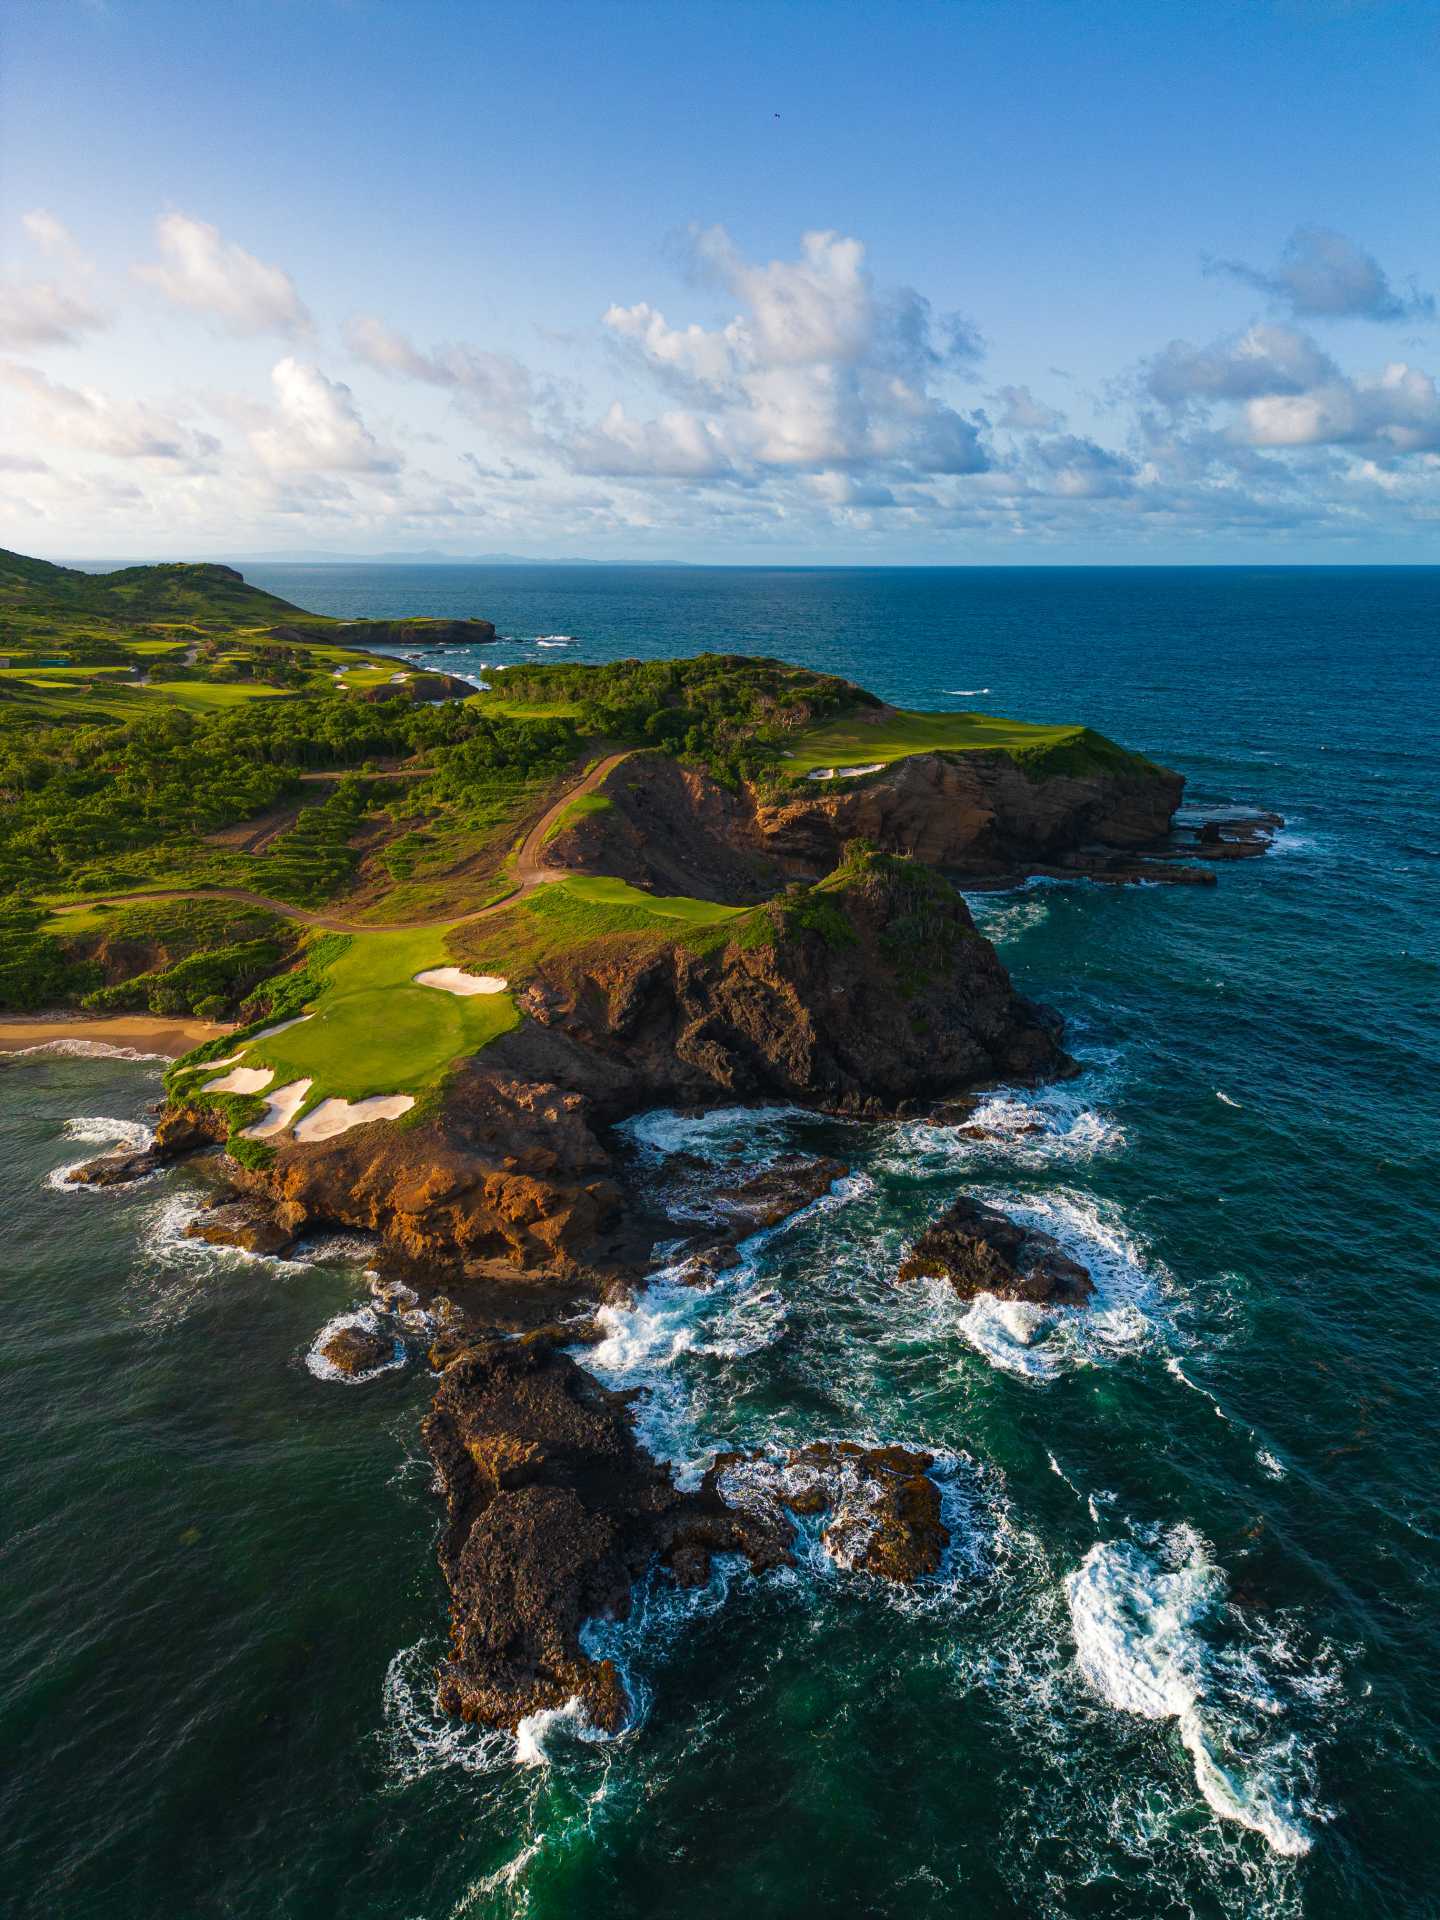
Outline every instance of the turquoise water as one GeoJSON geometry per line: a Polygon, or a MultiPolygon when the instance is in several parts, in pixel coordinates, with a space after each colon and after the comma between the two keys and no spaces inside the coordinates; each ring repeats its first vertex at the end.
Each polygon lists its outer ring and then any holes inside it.
{"type": "Polygon", "coordinates": [[[702,1596],[643,1589],[630,1622],[596,1632],[628,1668],[638,1721],[610,1742],[559,1719],[515,1742],[442,1724],[426,1706],[426,1671],[443,1644],[434,1501],[416,1430],[429,1393],[417,1334],[407,1364],[356,1388],[319,1378],[305,1362],[322,1324],[369,1301],[359,1250],[332,1247],[295,1266],[199,1248],[178,1235],[195,1195],[186,1173],[118,1194],[61,1192],[45,1179],[158,1097],[158,1063],[37,1054],[0,1060],[5,1205],[0,1686],[0,1883],[23,1916],[805,1915],[1431,1915],[1440,1703],[1436,1220],[1438,574],[1426,571],[842,573],[253,568],[259,582],[326,612],[485,614],[514,639],[484,658],[600,658],[716,646],[772,651],[851,674],[894,700],[1090,721],[1186,772],[1194,801],[1274,806],[1290,823],[1271,857],[1222,871],[1216,890],[1039,885],[973,903],[1021,985],[1064,1011],[1086,1075],[1063,1088],[991,1102],[992,1140],[911,1124],[859,1130],[799,1114],[638,1122],[636,1152],[770,1153],[810,1144],[842,1155],[852,1177],[707,1295],[656,1284],[592,1356],[608,1379],[643,1388],[642,1428],[683,1473],[721,1444],[773,1449],[824,1436],[898,1439],[938,1453],[954,1546],[941,1576],[905,1595],[836,1568],[812,1541],[797,1570],[759,1579],[725,1568],[702,1596]],[[1047,1225],[1096,1268],[1100,1309],[1070,1326],[965,1310],[939,1287],[891,1288],[901,1248],[962,1187],[1047,1225]],[[578,644],[536,655],[537,634],[578,644]]]}

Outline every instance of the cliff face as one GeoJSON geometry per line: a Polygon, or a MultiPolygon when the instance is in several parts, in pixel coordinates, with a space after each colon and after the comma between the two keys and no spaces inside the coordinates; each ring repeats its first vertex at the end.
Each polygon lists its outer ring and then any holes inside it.
{"type": "Polygon", "coordinates": [[[993,1078],[1033,1078],[1066,1070],[1055,1020],[1015,993],[995,951],[976,932],[962,898],[939,876],[912,863],[870,854],[848,863],[826,886],[779,899],[709,950],[642,940],[545,962],[519,998],[527,1020],[455,1071],[438,1112],[413,1127],[365,1126],[320,1145],[281,1141],[271,1167],[233,1174],[233,1183],[273,1202],[288,1230],[327,1223],[375,1230],[407,1255],[430,1264],[458,1263],[473,1277],[545,1277],[597,1283],[642,1269],[658,1224],[627,1205],[604,1127],[649,1105],[713,1103],[717,1098],[790,1100],[864,1115],[954,1095],[993,1078]]]}
{"type": "Polygon", "coordinates": [[[1183,791],[1183,777],[1114,750],[1076,755],[1076,769],[1034,777],[1005,752],[912,755],[875,774],[838,782],[794,781],[778,792],[732,791],[657,754],[631,754],[599,791],[610,804],[565,828],[546,850],[556,866],[617,874],[640,886],[727,901],[762,900],[785,878],[818,878],[837,866],[846,842],[858,838],[963,876],[993,879],[1132,852],[1164,840],[1183,791]]]}

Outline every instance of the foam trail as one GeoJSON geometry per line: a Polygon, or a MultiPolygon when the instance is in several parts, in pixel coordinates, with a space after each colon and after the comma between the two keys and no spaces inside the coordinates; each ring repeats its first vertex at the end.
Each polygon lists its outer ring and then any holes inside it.
{"type": "MultiPolygon", "coordinates": [[[[64,1136],[68,1142],[109,1147],[109,1153],[100,1157],[116,1157],[123,1153],[144,1150],[155,1139],[152,1129],[142,1123],[101,1116],[78,1116],[65,1121],[64,1136]]],[[[49,1189],[71,1193],[97,1193],[105,1190],[71,1182],[69,1176],[96,1156],[89,1156],[83,1160],[67,1163],[46,1176],[44,1184],[49,1189]]]]}
{"type": "Polygon", "coordinates": [[[530,1767],[550,1764],[547,1741],[557,1730],[568,1726],[581,1733],[588,1724],[579,1696],[572,1696],[563,1707],[540,1710],[522,1719],[515,1731],[515,1760],[518,1765],[530,1767]]]}
{"type": "MultiPolygon", "coordinates": [[[[1197,1626],[1222,1603],[1225,1579],[1193,1541],[1182,1565],[1169,1572],[1128,1542],[1097,1543],[1065,1583],[1080,1672],[1091,1687],[1114,1708],[1152,1720],[1173,1720],[1192,1762],[1197,1787],[1217,1815],[1257,1832],[1280,1855],[1299,1856],[1310,1849],[1310,1836],[1298,1819],[1294,1799],[1267,1765],[1279,1757],[1275,1746],[1251,1764],[1233,1754],[1234,1741],[1246,1729],[1228,1725],[1207,1698],[1211,1685],[1210,1662],[1197,1626]]],[[[1250,1704],[1266,1716],[1278,1710],[1256,1676],[1250,1704]]]]}

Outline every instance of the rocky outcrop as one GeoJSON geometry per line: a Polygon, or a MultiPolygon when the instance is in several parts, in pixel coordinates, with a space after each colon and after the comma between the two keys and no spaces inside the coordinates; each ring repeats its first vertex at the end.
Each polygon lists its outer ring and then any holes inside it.
{"type": "Polygon", "coordinates": [[[794,1515],[829,1515],[821,1543],[839,1566],[905,1584],[939,1572],[950,1535],[941,1518],[940,1488],[930,1476],[936,1463],[933,1455],[896,1446],[864,1447],[852,1442],[814,1442],[775,1462],[762,1455],[728,1454],[717,1456],[714,1469],[721,1494],[736,1505],[766,1513],[782,1508],[794,1515]]]}
{"type": "Polygon", "coordinates": [[[474,694],[475,686],[470,682],[448,674],[428,671],[411,673],[402,681],[392,681],[361,690],[357,697],[372,704],[394,699],[405,699],[413,703],[434,703],[447,700],[468,698],[474,694]]]}
{"type": "MultiPolygon", "coordinates": [[[[880,1116],[1001,1078],[1033,1079],[1068,1071],[1055,1019],[1017,994],[992,947],[977,933],[962,898],[942,878],[911,862],[860,854],[825,886],[772,903],[707,950],[648,937],[546,958],[519,997],[526,1020],[455,1070],[435,1115],[408,1129],[360,1128],[320,1144],[277,1138],[271,1164],[230,1174],[236,1189],[270,1200],[294,1233],[339,1226],[373,1230],[414,1262],[458,1269],[469,1279],[564,1279],[590,1293],[645,1270],[653,1242],[674,1229],[662,1216],[627,1202],[623,1168],[609,1144],[608,1126],[647,1106],[711,1106],[719,1099],[794,1101],[851,1114],[880,1116]]],[[[778,1174],[731,1209],[739,1232],[793,1209],[795,1182],[778,1174]]],[[[190,1118],[192,1136],[215,1138],[218,1118],[201,1110],[190,1118]]]]}
{"type": "Polygon", "coordinates": [[[1087,1268],[1066,1254],[1054,1237],[1016,1222],[994,1209],[962,1196],[926,1230],[897,1271],[901,1282],[924,1276],[947,1279],[962,1300],[985,1292],[1001,1299],[1049,1305],[1086,1306],[1095,1288],[1087,1268]]]}
{"type": "Polygon", "coordinates": [[[1004,751],[912,755],[865,777],[826,784],[793,779],[776,788],[731,790],[658,754],[631,754],[598,791],[609,804],[568,824],[547,849],[547,859],[566,868],[612,873],[653,890],[739,903],[769,897],[780,879],[822,877],[839,863],[846,843],[858,839],[971,879],[995,881],[1038,871],[1105,872],[1118,863],[1133,878],[1122,856],[1163,846],[1183,791],[1183,778],[1093,736],[1085,736],[1055,771],[1031,770],[1004,751]]]}
{"type": "Polygon", "coordinates": [[[740,1553],[755,1572],[793,1563],[794,1514],[828,1514],[823,1544],[840,1566],[906,1583],[938,1571],[948,1539],[929,1453],[832,1441],[812,1444],[777,1462],[740,1454],[718,1455],[696,1491],[681,1491],[635,1439],[626,1395],[608,1391],[559,1346],[560,1333],[548,1329],[466,1348],[447,1364],[422,1432],[448,1512],[438,1557],[450,1594],[450,1655],[439,1677],[438,1705],[466,1720],[513,1729],[528,1715],[577,1701],[593,1725],[615,1732],[629,1717],[630,1703],[614,1662],[590,1658],[579,1641],[586,1620],[626,1616],[634,1584],[653,1564],[686,1587],[706,1583],[715,1553],[740,1553]]]}
{"type": "Polygon", "coordinates": [[[396,1341],[393,1335],[361,1325],[348,1325],[338,1329],[320,1344],[318,1351],[322,1358],[346,1378],[354,1379],[388,1366],[396,1358],[396,1341]]]}
{"type": "Polygon", "coordinates": [[[633,1583],[656,1557],[687,1585],[705,1581],[714,1551],[742,1552],[757,1569],[786,1560],[792,1532],[783,1522],[728,1507],[709,1476],[699,1492],[682,1494],[634,1438],[625,1396],[607,1391],[543,1333],[481,1344],[450,1362],[422,1430],[449,1516],[438,1554],[451,1597],[451,1656],[440,1677],[439,1704],[465,1719],[513,1729],[527,1715],[577,1699],[593,1724],[613,1732],[624,1724],[631,1707],[614,1662],[591,1660],[580,1647],[579,1630],[589,1617],[626,1615],[633,1583]]]}
{"type": "Polygon", "coordinates": [[[289,1252],[298,1237],[293,1226],[286,1224],[279,1209],[253,1197],[229,1198],[222,1195],[185,1228],[186,1237],[217,1245],[235,1246],[252,1253],[279,1256],[289,1252]]]}
{"type": "MultiPolygon", "coordinates": [[[[978,933],[962,897],[940,876],[914,862],[860,852],[823,886],[784,897],[759,911],[727,940],[700,952],[686,945],[640,945],[573,961],[546,962],[519,1002],[535,1027],[644,1085],[648,1104],[704,1105],[717,1097],[796,1100],[838,1111],[879,1115],[999,1078],[1032,1080],[1068,1070],[1057,1019],[1016,993],[995,951],[978,933]]],[[[525,1045],[524,1029],[499,1044],[525,1045]]]]}

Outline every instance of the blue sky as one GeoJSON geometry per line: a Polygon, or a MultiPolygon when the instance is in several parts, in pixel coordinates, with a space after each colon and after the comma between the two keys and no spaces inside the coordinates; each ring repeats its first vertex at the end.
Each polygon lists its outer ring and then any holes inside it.
{"type": "Polygon", "coordinates": [[[431,551],[733,562],[1440,561],[1439,8],[1431,4],[1191,3],[775,4],[492,5],[390,0],[24,0],[11,11],[0,96],[0,480],[5,544],[57,556],[431,551]]]}

